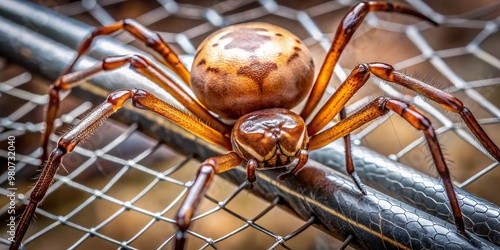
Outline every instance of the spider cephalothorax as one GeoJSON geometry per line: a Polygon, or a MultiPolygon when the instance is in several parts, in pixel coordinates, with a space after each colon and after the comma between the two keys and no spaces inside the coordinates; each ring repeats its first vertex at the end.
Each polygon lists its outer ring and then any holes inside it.
{"type": "Polygon", "coordinates": [[[47,128],[43,138],[43,159],[46,164],[30,196],[30,202],[20,220],[11,249],[18,248],[39,203],[44,197],[65,154],[71,152],[78,143],[89,135],[105,119],[121,107],[130,98],[136,107],[152,111],[166,118],[200,138],[226,149],[229,153],[207,159],[201,164],[193,184],[177,213],[175,219],[178,230],[175,239],[175,249],[182,249],[195,210],[213,180],[213,176],[241,165],[246,166],[248,183],[256,182],[255,170],[291,165],[291,169],[280,178],[295,176],[308,161],[308,150],[318,149],[335,140],[344,138],[346,149],[346,169],[362,193],[366,193],[355,171],[351,156],[349,134],[356,129],[390,111],[395,112],[418,130],[422,130],[439,174],[443,180],[458,230],[465,235],[464,222],[448,169],[430,121],[412,105],[391,97],[379,97],[348,117],[343,108],[348,101],[365,83],[372,74],[382,79],[413,90],[451,111],[459,114],[479,141],[494,158],[500,161],[500,150],[486,134],[468,109],[455,97],[418,80],[396,71],[390,65],[378,62],[361,64],[354,68],[349,76],[311,119],[307,119],[316,107],[324,93],[338,59],[357,28],[369,12],[382,11],[404,13],[431,22],[432,20],[413,10],[400,5],[383,2],[368,2],[355,5],[341,22],[317,78],[313,83],[314,69],[310,53],[299,39],[284,29],[266,23],[253,23],[230,26],[215,33],[204,41],[198,50],[190,73],[180,61],[177,56],[158,35],[135,21],[127,19],[108,26],[95,29],[83,43],[75,59],[65,72],[70,72],[78,58],[86,52],[95,37],[110,34],[119,30],[126,30],[164,57],[166,65],[178,75],[185,85],[191,87],[199,100],[195,99],[158,67],[142,56],[134,55],[106,58],[92,68],[61,76],[51,87],[49,105],[46,118],[47,128]],[[112,92],[105,101],[59,139],[57,147],[46,160],[48,143],[58,109],[60,91],[72,88],[82,81],[102,71],[112,70],[127,65],[169,93],[192,114],[187,114],[172,106],[146,91],[132,88],[112,92]],[[300,115],[289,111],[310,93],[300,115]],[[228,125],[221,121],[220,117],[238,119],[234,125],[228,125]],[[326,125],[339,114],[342,120],[325,130],[326,125]]]}
{"type": "Polygon", "coordinates": [[[233,128],[231,138],[233,149],[242,158],[248,160],[255,159],[258,164],[258,168],[272,168],[286,166],[290,164],[300,154],[302,149],[307,149],[308,141],[308,137],[305,123],[301,117],[287,109],[277,108],[271,108],[252,112],[243,116],[238,119],[233,128]]]}

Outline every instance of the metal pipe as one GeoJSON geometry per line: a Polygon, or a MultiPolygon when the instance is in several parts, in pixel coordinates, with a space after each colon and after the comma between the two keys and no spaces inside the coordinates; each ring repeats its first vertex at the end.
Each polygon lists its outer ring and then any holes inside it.
{"type": "MultiPolygon", "coordinates": [[[[388,159],[377,153],[367,148],[353,145],[352,150],[353,161],[357,172],[364,184],[419,209],[449,222],[453,222],[453,216],[449,209],[449,205],[445,191],[439,180],[413,169],[388,159]]],[[[465,219],[466,229],[500,246],[500,208],[496,205],[480,197],[474,195],[460,188],[455,187],[460,206],[465,219]]],[[[333,143],[321,149],[311,152],[311,158],[335,170],[346,174],[344,152],[342,143],[333,143]]]]}

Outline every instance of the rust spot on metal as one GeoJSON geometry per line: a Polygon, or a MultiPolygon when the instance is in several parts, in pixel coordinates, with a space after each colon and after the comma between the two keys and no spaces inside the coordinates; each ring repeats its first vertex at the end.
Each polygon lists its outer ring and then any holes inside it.
{"type": "Polygon", "coordinates": [[[269,30],[262,28],[241,28],[232,31],[226,34],[219,39],[223,39],[232,38],[231,42],[224,46],[224,49],[229,49],[238,48],[246,51],[253,52],[259,48],[264,43],[271,40],[270,36],[260,34],[257,32],[265,32],[269,30]]]}

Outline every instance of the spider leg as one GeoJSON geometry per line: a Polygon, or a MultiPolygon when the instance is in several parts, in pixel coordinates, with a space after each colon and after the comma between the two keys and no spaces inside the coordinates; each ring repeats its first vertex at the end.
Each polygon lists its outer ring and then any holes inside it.
{"type": "MultiPolygon", "coordinates": [[[[174,249],[184,249],[186,238],[186,231],[189,229],[193,215],[199,204],[212,182],[214,175],[230,170],[240,165],[244,161],[234,152],[230,152],[230,153],[223,155],[212,157],[204,161],[199,168],[194,181],[190,189],[177,213],[175,218],[178,230],[175,237],[174,249]]],[[[247,169],[254,178],[255,176],[255,168],[250,169],[247,162],[247,169]]],[[[253,183],[255,179],[251,180],[247,176],[249,183],[253,183]]]]}
{"type": "Polygon", "coordinates": [[[384,80],[394,83],[412,90],[438,103],[445,109],[459,114],[472,132],[483,146],[496,160],[500,162],[500,150],[481,127],[470,111],[463,104],[459,99],[439,89],[433,87],[419,80],[410,77],[402,73],[395,71],[392,66],[384,63],[375,62],[377,63],[359,64],[318,112],[308,125],[308,134],[314,135],[327,125],[340,111],[351,97],[366,83],[371,73],[384,80]]]}
{"type": "MultiPolygon", "coordinates": [[[[352,156],[351,141],[350,134],[347,134],[347,135],[343,137],[344,141],[345,149],[345,154],[346,170],[349,175],[359,190],[365,195],[367,194],[365,189],[358,175],[355,171],[355,169],[352,156]]],[[[342,108],[340,112],[340,119],[342,120],[346,118],[347,117],[347,113],[345,108],[342,108]]]]}
{"type": "Polygon", "coordinates": [[[309,158],[308,151],[304,149],[301,149],[297,154],[298,161],[297,162],[295,166],[289,171],[282,174],[278,176],[278,178],[280,181],[285,180],[294,176],[304,167],[307,162],[309,158]]]}
{"type": "Polygon", "coordinates": [[[347,135],[356,129],[369,122],[385,114],[390,110],[398,114],[411,124],[415,128],[423,131],[435,165],[441,178],[443,181],[455,220],[458,231],[466,236],[463,218],[454,189],[448,168],[445,161],[434,130],[429,120],[412,106],[396,99],[385,97],[379,97],[354,114],[341,121],[332,127],[324,131],[312,136],[309,142],[309,149],[312,150],[320,148],[331,142],[347,135]]]}
{"type": "Polygon", "coordinates": [[[318,104],[325,91],[327,85],[330,80],[334,68],[341,54],[353,35],[368,13],[381,11],[388,12],[396,12],[410,15],[430,22],[436,25],[434,21],[418,12],[402,5],[383,2],[370,1],[372,2],[363,2],[358,4],[351,9],[347,15],[343,18],[338,27],[331,46],[309,96],[303,109],[300,115],[304,120],[306,120],[318,104]]]}
{"type": "Polygon", "coordinates": [[[165,73],[154,65],[147,59],[138,55],[126,55],[128,56],[109,57],[104,59],[92,67],[84,70],[67,74],[60,77],[55,83],[51,85],[49,93],[49,100],[45,118],[46,128],[42,137],[42,150],[43,148],[42,160],[47,160],[49,137],[54,128],[54,123],[59,109],[60,99],[59,95],[60,91],[70,89],[76,86],[85,80],[101,72],[113,70],[129,64],[131,68],[143,75],[160,87],[169,93],[178,101],[191,112],[202,120],[208,123],[212,127],[223,134],[227,134],[231,131],[228,126],[217,119],[165,73]]]}
{"type": "Polygon", "coordinates": [[[159,34],[150,30],[144,26],[132,19],[126,19],[107,26],[95,28],[86,39],[79,48],[77,56],[63,74],[66,74],[70,72],[80,57],[87,52],[95,37],[103,35],[109,35],[123,29],[128,32],[157,52],[164,58],[165,62],[162,61],[166,66],[170,68],[189,86],[190,84],[190,73],[180,61],[176,53],[164,42],[159,34]]]}
{"type": "Polygon", "coordinates": [[[251,191],[253,189],[255,181],[257,180],[256,173],[256,171],[258,167],[258,163],[256,159],[251,159],[247,161],[246,169],[247,171],[246,175],[247,175],[248,187],[251,191]]]}
{"type": "Polygon", "coordinates": [[[393,67],[390,65],[382,63],[374,63],[371,69],[371,72],[378,77],[384,80],[399,84],[416,92],[438,103],[445,109],[452,112],[457,113],[460,115],[468,127],[482,145],[490,154],[494,158],[500,163],[500,150],[497,146],[486,133],[480,125],[469,109],[465,107],[459,99],[439,89],[433,87],[423,82],[408,76],[400,72],[395,71],[393,67]]]}
{"type": "Polygon", "coordinates": [[[105,119],[122,107],[126,100],[132,99],[132,103],[135,107],[152,111],[166,118],[195,135],[209,142],[229,150],[232,148],[230,141],[226,136],[193,117],[164,102],[153,95],[143,90],[135,89],[126,89],[112,92],[108,97],[107,100],[98,106],[75,126],[63,135],[58,141],[57,146],[50,155],[47,162],[40,175],[30,195],[30,201],[20,219],[15,236],[15,241],[11,244],[11,249],[17,249],[27,230],[36,209],[37,205],[44,197],[64,156],[73,150],[77,144],[86,138],[98,127],[102,124],[105,119]]]}

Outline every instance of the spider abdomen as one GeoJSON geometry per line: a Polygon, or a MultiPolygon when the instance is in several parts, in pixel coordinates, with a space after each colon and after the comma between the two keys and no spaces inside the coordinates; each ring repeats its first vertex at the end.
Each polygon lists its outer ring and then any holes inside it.
{"type": "Polygon", "coordinates": [[[235,119],[252,111],[269,108],[292,108],[300,102],[308,93],[314,79],[314,66],[311,55],[307,47],[294,35],[285,29],[267,23],[247,23],[227,27],[209,36],[199,47],[193,63],[191,74],[191,83],[193,91],[200,101],[210,110],[223,117],[235,119]]]}
{"type": "Polygon", "coordinates": [[[239,118],[236,122],[232,131],[231,138],[233,149],[242,158],[247,160],[254,159],[259,163],[259,168],[272,168],[285,166],[289,164],[296,158],[299,151],[307,148],[309,139],[304,121],[300,116],[286,109],[278,108],[267,109],[255,111],[239,118]]]}

